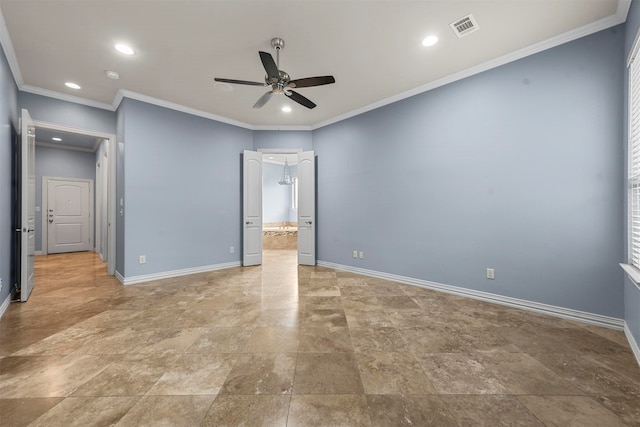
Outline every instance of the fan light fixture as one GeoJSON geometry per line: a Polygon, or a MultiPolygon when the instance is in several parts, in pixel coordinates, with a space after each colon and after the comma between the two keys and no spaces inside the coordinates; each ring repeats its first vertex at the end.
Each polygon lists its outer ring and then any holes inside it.
{"type": "Polygon", "coordinates": [[[285,44],[284,40],[276,37],[271,40],[271,46],[276,50],[276,60],[269,52],[259,51],[259,56],[266,74],[264,83],[262,82],[222,78],[213,78],[217,82],[254,86],[270,87],[269,91],[263,94],[253,106],[253,108],[261,108],[270,100],[273,95],[284,95],[293,101],[309,109],[315,108],[316,104],[296,91],[292,90],[294,88],[305,88],[331,84],[335,83],[335,78],[331,75],[311,77],[292,80],[288,73],[280,69],[279,56],[280,51],[284,48],[285,44]]]}
{"type": "Polygon", "coordinates": [[[281,185],[291,185],[293,184],[293,180],[290,172],[290,168],[288,164],[286,157],[285,159],[285,164],[284,162],[283,172],[280,180],[278,183],[281,185]]]}

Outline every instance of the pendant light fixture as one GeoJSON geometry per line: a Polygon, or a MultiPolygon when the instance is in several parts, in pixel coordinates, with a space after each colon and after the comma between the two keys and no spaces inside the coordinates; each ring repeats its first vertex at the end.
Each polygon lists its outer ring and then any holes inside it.
{"type": "Polygon", "coordinates": [[[293,180],[291,175],[289,166],[286,157],[281,178],[279,182],[280,185],[291,185],[293,184],[293,180]]]}

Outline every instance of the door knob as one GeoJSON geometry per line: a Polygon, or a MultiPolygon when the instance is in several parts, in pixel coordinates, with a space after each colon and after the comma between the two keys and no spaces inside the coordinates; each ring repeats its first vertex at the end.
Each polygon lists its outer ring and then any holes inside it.
{"type": "Polygon", "coordinates": [[[246,221],[247,226],[248,225],[253,223],[250,221],[246,221]]]}
{"type": "Polygon", "coordinates": [[[306,225],[307,224],[311,225],[312,223],[312,221],[306,221],[306,225]]]}

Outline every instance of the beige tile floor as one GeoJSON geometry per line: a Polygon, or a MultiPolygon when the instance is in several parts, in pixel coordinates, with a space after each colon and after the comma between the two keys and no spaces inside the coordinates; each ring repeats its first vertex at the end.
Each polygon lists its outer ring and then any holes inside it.
{"type": "Polygon", "coordinates": [[[597,426],[640,425],[640,371],[623,333],[464,298],[324,268],[297,267],[293,251],[265,251],[264,266],[232,269],[124,287],[106,274],[104,265],[91,253],[37,257],[36,286],[28,303],[13,303],[0,321],[0,426],[261,426],[597,426]]]}

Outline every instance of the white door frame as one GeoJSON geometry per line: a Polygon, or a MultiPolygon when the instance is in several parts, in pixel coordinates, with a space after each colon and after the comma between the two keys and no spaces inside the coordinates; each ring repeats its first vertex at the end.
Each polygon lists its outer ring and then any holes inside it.
{"type": "Polygon", "coordinates": [[[107,180],[106,186],[107,188],[107,222],[108,226],[107,239],[107,271],[109,275],[115,275],[116,249],[116,160],[116,135],[108,133],[66,126],[53,123],[38,121],[34,121],[35,128],[40,128],[80,134],[91,136],[108,140],[108,155],[109,159],[108,163],[107,180]]]}
{"type": "Polygon", "coordinates": [[[41,240],[41,250],[43,255],[48,254],[48,218],[47,211],[45,209],[48,205],[48,181],[50,180],[76,182],[85,182],[89,184],[89,197],[90,201],[89,212],[90,217],[89,224],[89,236],[93,236],[92,249],[95,249],[95,230],[97,226],[94,214],[95,192],[92,190],[94,186],[94,180],[90,179],[82,179],[59,177],[43,176],[42,178],[41,193],[42,191],[41,200],[42,224],[41,229],[42,233],[41,240]]]}

